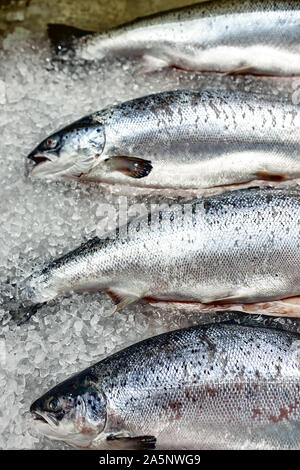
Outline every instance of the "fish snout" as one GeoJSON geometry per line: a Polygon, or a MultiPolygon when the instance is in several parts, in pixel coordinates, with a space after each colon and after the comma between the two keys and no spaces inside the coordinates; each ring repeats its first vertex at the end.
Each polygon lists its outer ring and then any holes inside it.
{"type": "Polygon", "coordinates": [[[29,177],[34,176],[37,171],[37,166],[40,170],[40,165],[46,162],[56,159],[53,157],[57,156],[52,151],[51,156],[49,152],[41,151],[38,146],[31,152],[30,152],[26,158],[25,165],[25,176],[29,177]]]}
{"type": "Polygon", "coordinates": [[[40,419],[41,417],[41,413],[40,415],[41,409],[41,404],[40,399],[36,399],[30,406],[29,411],[33,418],[36,419],[40,419]]]}
{"type": "Polygon", "coordinates": [[[32,151],[27,157],[25,163],[25,175],[26,177],[30,176],[31,173],[37,163],[35,157],[36,159],[36,155],[35,151],[32,151]]]}
{"type": "Polygon", "coordinates": [[[38,409],[38,400],[34,401],[30,406],[30,410],[29,408],[30,413],[35,414],[36,414],[36,413],[38,409]]]}
{"type": "Polygon", "coordinates": [[[41,416],[42,406],[42,402],[41,398],[39,398],[33,402],[30,406],[29,411],[33,416],[33,417],[38,418],[41,416]]]}
{"type": "Polygon", "coordinates": [[[27,161],[28,159],[33,161],[35,162],[37,151],[36,147],[35,149],[30,152],[27,157],[27,161]]]}
{"type": "Polygon", "coordinates": [[[48,155],[45,155],[45,152],[41,151],[38,146],[32,152],[31,151],[27,157],[27,160],[32,161],[36,164],[38,164],[49,160],[49,159],[48,155]]]}
{"type": "Polygon", "coordinates": [[[47,420],[45,419],[44,414],[42,411],[42,406],[41,399],[39,399],[34,402],[31,405],[29,409],[29,413],[33,419],[33,423],[34,423],[37,425],[43,423],[43,424],[47,424],[47,420]]]}

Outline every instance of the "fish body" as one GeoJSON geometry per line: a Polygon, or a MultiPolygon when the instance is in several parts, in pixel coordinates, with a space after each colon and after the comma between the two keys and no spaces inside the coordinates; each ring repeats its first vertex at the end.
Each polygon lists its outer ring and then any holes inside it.
{"type": "Polygon", "coordinates": [[[39,431],[51,438],[64,440],[70,444],[84,447],[129,449],[144,448],[171,449],[300,449],[300,377],[299,334],[278,330],[220,323],[174,331],[140,342],[103,360],[55,387],[31,405],[31,411],[35,417],[34,423],[39,431]]]}
{"type": "Polygon", "coordinates": [[[72,177],[87,180],[155,188],[210,188],[241,184],[257,180],[281,181],[300,177],[300,119],[299,106],[286,99],[273,96],[218,90],[179,90],[151,95],[129,101],[95,113],[76,122],[47,138],[29,156],[29,161],[34,165],[30,175],[41,178],[72,177]]]}
{"type": "MultiPolygon", "coordinates": [[[[29,306],[35,306],[49,301],[57,296],[75,291],[99,290],[107,292],[113,300],[118,310],[133,302],[143,298],[150,301],[175,302],[184,304],[195,303],[202,307],[230,306],[233,310],[255,312],[255,303],[259,303],[259,309],[265,313],[273,313],[274,301],[285,299],[279,314],[299,316],[300,270],[300,192],[277,189],[248,189],[225,193],[160,210],[134,220],[112,233],[105,239],[95,238],[40,270],[35,272],[19,286],[20,297],[29,306]]],[[[25,313],[20,313],[20,320],[26,318],[25,313]]]]}
{"type": "Polygon", "coordinates": [[[79,40],[74,46],[77,59],[94,60],[112,56],[137,56],[144,60],[144,70],[155,70],[169,65],[186,70],[281,75],[298,75],[300,71],[300,1],[257,1],[223,0],[210,2],[157,15],[116,28],[104,33],[79,40]]]}

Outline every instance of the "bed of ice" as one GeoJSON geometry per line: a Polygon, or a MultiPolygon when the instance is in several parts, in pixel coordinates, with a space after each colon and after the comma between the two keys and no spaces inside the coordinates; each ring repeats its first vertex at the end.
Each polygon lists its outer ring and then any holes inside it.
{"type": "MultiPolygon", "coordinates": [[[[146,75],[140,72],[140,64],[123,61],[107,62],[91,66],[63,65],[53,60],[47,37],[18,28],[0,44],[0,224],[0,287],[7,292],[36,265],[60,256],[96,234],[105,222],[100,205],[105,202],[118,206],[119,198],[131,194],[127,204],[142,202],[148,204],[150,200],[138,191],[115,187],[111,188],[97,185],[80,185],[74,182],[60,183],[31,182],[24,177],[24,160],[27,153],[43,138],[52,131],[84,115],[114,103],[158,91],[177,88],[223,87],[283,94],[290,97],[295,90],[290,79],[268,79],[202,74],[191,74],[173,70],[167,70],[146,75]]],[[[200,317],[192,313],[186,316],[176,311],[165,313],[146,305],[138,304],[113,315],[110,300],[103,294],[84,294],[62,299],[42,309],[26,325],[2,328],[0,335],[0,449],[21,449],[40,448],[45,449],[68,448],[66,445],[37,436],[30,429],[29,407],[32,401],[61,380],[118,350],[141,339],[169,330],[199,322],[200,317]]],[[[295,321],[284,320],[289,328],[299,328],[295,321]]],[[[151,198],[167,199],[172,197],[166,194],[158,196],[152,194],[151,198]]]]}

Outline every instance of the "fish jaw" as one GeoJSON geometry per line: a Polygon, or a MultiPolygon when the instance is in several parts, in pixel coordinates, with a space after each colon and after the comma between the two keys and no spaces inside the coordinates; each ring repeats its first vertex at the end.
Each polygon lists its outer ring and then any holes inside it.
{"type": "Polygon", "coordinates": [[[26,176],[30,176],[35,167],[44,163],[50,161],[50,159],[48,159],[46,155],[40,154],[37,153],[34,149],[27,157],[26,161],[25,170],[25,174],[26,176]]]}
{"type": "Polygon", "coordinates": [[[75,426],[71,421],[67,424],[65,423],[61,426],[59,422],[56,422],[46,413],[39,411],[35,411],[37,412],[33,412],[33,418],[31,422],[31,427],[40,434],[52,440],[57,440],[65,442],[70,445],[74,447],[78,447],[85,448],[90,447],[95,437],[88,434],[83,433],[79,430],[77,430],[75,426]]]}
{"type": "Polygon", "coordinates": [[[78,158],[78,155],[74,154],[66,154],[56,158],[51,158],[51,154],[44,156],[41,154],[36,154],[34,164],[31,163],[27,164],[27,174],[29,178],[35,178],[51,180],[70,177],[76,177],[88,173],[93,166],[94,156],[92,155],[88,155],[82,158],[78,158]]]}
{"type": "Polygon", "coordinates": [[[26,166],[26,173],[25,173],[27,177],[32,178],[46,177],[50,179],[53,172],[54,167],[55,169],[55,164],[54,160],[49,159],[45,156],[41,154],[36,154],[33,152],[27,157],[26,166]]]}

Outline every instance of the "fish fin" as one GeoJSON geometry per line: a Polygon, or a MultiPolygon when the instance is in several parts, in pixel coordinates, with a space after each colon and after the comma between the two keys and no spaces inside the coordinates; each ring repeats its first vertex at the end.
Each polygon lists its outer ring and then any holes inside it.
{"type": "Polygon", "coordinates": [[[114,447],[119,450],[146,450],[155,449],[156,445],[156,439],[154,436],[148,435],[132,437],[128,437],[121,435],[114,435],[112,434],[106,437],[110,445],[110,447],[114,447]]]}
{"type": "Polygon", "coordinates": [[[154,56],[147,54],[146,54],[142,56],[142,66],[139,71],[139,73],[149,73],[155,71],[156,71],[169,66],[168,62],[164,60],[154,56]]]}
{"type": "Polygon", "coordinates": [[[110,290],[106,290],[107,295],[108,294],[112,301],[115,307],[114,308],[114,312],[117,312],[121,310],[132,303],[133,303],[139,299],[135,296],[131,296],[123,293],[119,293],[115,291],[110,290]]]}
{"type": "Polygon", "coordinates": [[[273,316],[283,317],[300,318],[300,297],[292,297],[278,300],[274,300],[245,304],[247,303],[239,304],[230,304],[231,309],[242,311],[246,313],[257,315],[258,314],[273,316]]]}
{"type": "MultiPolygon", "coordinates": [[[[284,319],[282,317],[279,322],[277,317],[263,315],[259,312],[256,314],[249,314],[236,312],[232,312],[233,316],[229,319],[222,320],[222,316],[219,322],[226,325],[236,325],[248,327],[250,326],[253,327],[281,330],[292,331],[292,320],[288,317],[284,319]]],[[[300,339],[300,333],[299,336],[300,339]]]]}
{"type": "Polygon", "coordinates": [[[74,40],[85,36],[95,34],[91,31],[84,30],[74,27],[61,24],[55,24],[49,23],[47,26],[47,33],[51,44],[57,54],[59,54],[65,50],[73,49],[74,45],[74,40]]]}
{"type": "Polygon", "coordinates": [[[111,168],[133,178],[139,179],[148,176],[152,169],[151,161],[138,158],[134,157],[121,156],[117,156],[109,159],[107,161],[111,168]]]}
{"type": "Polygon", "coordinates": [[[256,177],[265,181],[284,181],[286,178],[286,176],[282,174],[274,174],[267,171],[259,171],[255,173],[255,175],[256,177]]]}
{"type": "Polygon", "coordinates": [[[254,67],[252,66],[242,66],[232,70],[225,73],[224,74],[225,76],[232,75],[247,74],[255,71],[254,67]]]}
{"type": "MultiPolygon", "coordinates": [[[[177,310],[184,312],[196,313],[203,314],[211,312],[242,312],[242,313],[258,315],[258,314],[271,316],[297,318],[300,318],[300,297],[293,297],[284,299],[253,303],[229,303],[230,299],[226,299],[226,303],[222,300],[206,304],[199,302],[170,301],[158,300],[147,298],[145,299],[153,306],[158,308],[162,311],[177,310]]],[[[233,297],[231,300],[235,300],[233,297]]]]}

